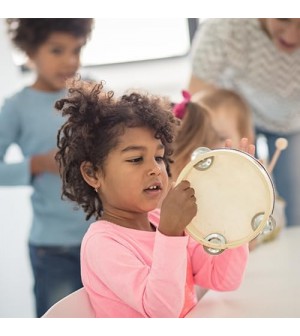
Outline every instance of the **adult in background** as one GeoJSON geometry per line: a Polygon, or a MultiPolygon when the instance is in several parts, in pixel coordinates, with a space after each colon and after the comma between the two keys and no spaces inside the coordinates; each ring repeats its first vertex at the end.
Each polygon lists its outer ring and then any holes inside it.
{"type": "Polygon", "coordinates": [[[274,154],[276,138],[283,136],[287,138],[289,146],[282,154],[273,172],[278,193],[287,201],[286,213],[287,217],[287,226],[300,225],[300,157],[298,153],[300,149],[300,24],[300,18],[278,19],[274,18],[260,19],[207,19],[200,25],[193,41],[192,52],[192,73],[189,84],[189,90],[192,94],[208,87],[221,87],[237,91],[249,104],[252,111],[257,134],[262,134],[266,137],[269,150],[269,158],[274,154]]]}

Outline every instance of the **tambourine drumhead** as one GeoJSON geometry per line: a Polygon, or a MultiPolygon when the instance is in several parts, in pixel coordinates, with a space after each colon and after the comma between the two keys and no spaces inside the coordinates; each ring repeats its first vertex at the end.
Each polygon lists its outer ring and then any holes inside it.
{"type": "Polygon", "coordinates": [[[178,178],[176,184],[183,180],[188,180],[195,191],[197,206],[197,214],[186,228],[187,232],[196,240],[207,248],[224,250],[245,244],[262,232],[273,212],[275,195],[272,181],[269,175],[262,165],[254,158],[248,154],[234,149],[215,149],[201,153],[184,168],[178,178]]]}

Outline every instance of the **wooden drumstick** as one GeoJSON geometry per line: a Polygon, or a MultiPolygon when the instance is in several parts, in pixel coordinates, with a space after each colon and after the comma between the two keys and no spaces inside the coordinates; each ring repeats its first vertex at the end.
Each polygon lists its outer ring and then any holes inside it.
{"type": "Polygon", "coordinates": [[[287,139],[283,138],[278,138],[275,143],[276,149],[276,150],[271,160],[267,170],[271,174],[280,155],[281,151],[287,148],[288,144],[288,143],[287,139]]]}

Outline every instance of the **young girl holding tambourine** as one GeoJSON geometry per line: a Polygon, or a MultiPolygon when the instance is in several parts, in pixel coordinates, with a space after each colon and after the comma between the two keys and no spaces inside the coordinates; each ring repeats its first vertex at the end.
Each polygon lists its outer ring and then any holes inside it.
{"type": "Polygon", "coordinates": [[[185,228],[196,214],[197,210],[195,194],[188,181],[183,181],[169,190],[168,169],[177,120],[172,114],[170,102],[166,99],[136,92],[126,94],[119,98],[114,98],[113,93],[104,91],[102,84],[75,81],[70,84],[69,96],[56,102],[56,107],[68,119],[58,134],[58,144],[59,150],[57,156],[63,181],[63,195],[80,205],[86,212],[88,217],[96,215],[99,219],[90,226],[83,240],[81,250],[81,267],[83,283],[97,317],[184,317],[195,305],[197,300],[193,284],[222,291],[236,289],[242,281],[248,256],[248,244],[228,250],[218,256],[210,255],[204,251],[202,246],[185,233],[185,228]],[[163,199],[160,218],[153,212],[163,199]]]}

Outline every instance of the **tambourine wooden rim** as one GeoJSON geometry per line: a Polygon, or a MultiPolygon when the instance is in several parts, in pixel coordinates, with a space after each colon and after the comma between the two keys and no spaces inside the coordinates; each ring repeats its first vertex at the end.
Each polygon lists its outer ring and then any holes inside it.
{"type": "MultiPolygon", "coordinates": [[[[176,185],[183,180],[189,180],[192,188],[197,189],[195,181],[195,174],[200,174],[199,177],[205,179],[205,171],[210,168],[206,168],[207,162],[212,165],[225,160],[230,160],[234,157],[242,167],[250,167],[250,175],[256,174],[254,184],[258,183],[268,196],[266,201],[266,197],[262,197],[265,203],[263,211],[256,215],[260,215],[256,228],[247,229],[250,233],[243,238],[237,239],[233,241],[216,241],[213,239],[208,240],[209,232],[204,236],[199,233],[199,227],[202,223],[194,223],[197,219],[197,215],[186,228],[187,233],[206,248],[223,251],[224,249],[237,247],[246,243],[258,236],[265,228],[270,217],[273,212],[274,206],[275,195],[273,183],[271,178],[264,166],[252,156],[242,151],[235,149],[223,148],[221,149],[207,150],[197,155],[197,157],[187,164],[180,174],[176,182],[176,185]]],[[[198,211],[203,211],[196,195],[198,211]]],[[[214,238],[215,232],[211,232],[211,237],[214,238]]],[[[224,188],[220,188],[220,192],[224,192],[224,188]]],[[[205,190],[201,190],[200,193],[205,193],[205,190]]],[[[232,171],[233,177],[236,172],[232,171]]]]}

